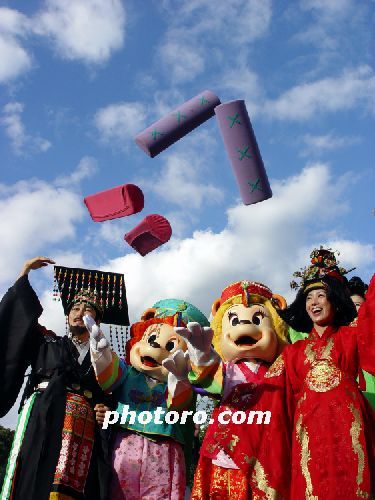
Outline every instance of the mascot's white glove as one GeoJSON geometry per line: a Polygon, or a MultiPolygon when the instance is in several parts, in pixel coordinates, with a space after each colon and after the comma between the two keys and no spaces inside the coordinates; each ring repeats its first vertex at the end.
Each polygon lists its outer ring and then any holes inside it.
{"type": "Polygon", "coordinates": [[[187,380],[191,368],[190,366],[189,355],[187,351],[185,352],[180,349],[176,350],[171,356],[167,358],[162,361],[162,365],[171,373],[168,374],[173,374],[178,381],[187,380]]]}
{"type": "Polygon", "coordinates": [[[109,346],[108,342],[104,335],[95,321],[90,315],[84,315],[83,318],[84,323],[90,335],[90,346],[93,350],[98,352],[102,351],[109,346]]]}
{"type": "Polygon", "coordinates": [[[199,323],[195,322],[189,322],[186,327],[174,327],[175,332],[179,335],[185,340],[187,344],[200,351],[204,352],[208,352],[210,351],[213,335],[213,330],[209,327],[202,327],[199,323]]]}
{"type": "Polygon", "coordinates": [[[213,330],[209,327],[202,327],[198,322],[189,322],[186,327],[175,327],[174,330],[179,335],[186,341],[190,358],[194,365],[206,365],[217,361],[218,357],[217,353],[214,350],[211,345],[213,336],[214,335],[213,330]]]}

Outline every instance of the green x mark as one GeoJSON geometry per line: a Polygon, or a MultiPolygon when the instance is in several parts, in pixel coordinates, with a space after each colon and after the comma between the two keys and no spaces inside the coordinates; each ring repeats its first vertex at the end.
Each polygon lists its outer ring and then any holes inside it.
{"type": "Polygon", "coordinates": [[[241,124],[241,123],[238,119],[239,115],[237,112],[236,115],[234,117],[228,116],[226,118],[231,121],[230,128],[231,128],[236,124],[241,124]]]}
{"type": "Polygon", "coordinates": [[[258,178],[255,183],[248,181],[249,186],[251,186],[251,193],[255,191],[256,190],[263,191],[261,187],[260,186],[260,178],[258,178]]]}
{"type": "Polygon", "coordinates": [[[205,97],[204,95],[200,97],[200,104],[203,105],[209,103],[209,102],[205,97]]]}
{"type": "Polygon", "coordinates": [[[239,158],[240,161],[244,160],[242,159],[245,158],[250,158],[253,156],[249,153],[248,155],[248,150],[250,149],[250,145],[243,150],[239,149],[236,150],[242,155],[239,158]]]}
{"type": "Polygon", "coordinates": [[[165,135],[165,134],[158,132],[155,128],[151,133],[152,136],[154,140],[156,140],[158,135],[163,136],[161,135],[165,135]]]}
{"type": "Polygon", "coordinates": [[[177,117],[177,121],[179,124],[182,120],[186,119],[186,115],[183,114],[179,111],[178,110],[176,114],[175,112],[176,119],[177,117]]]}

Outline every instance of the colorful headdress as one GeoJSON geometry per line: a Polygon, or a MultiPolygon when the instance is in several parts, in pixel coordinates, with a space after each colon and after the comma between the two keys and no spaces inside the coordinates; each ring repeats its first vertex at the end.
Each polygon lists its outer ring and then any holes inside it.
{"type": "Polygon", "coordinates": [[[175,317],[175,326],[178,326],[181,321],[186,324],[190,322],[196,322],[203,326],[209,326],[209,322],[206,316],[196,307],[190,303],[179,299],[164,299],[155,303],[152,308],[155,312],[154,317],[159,318],[163,318],[169,316],[175,317]]]}
{"type": "Polygon", "coordinates": [[[225,302],[230,299],[236,297],[241,296],[242,300],[241,301],[243,305],[248,306],[251,302],[251,295],[257,295],[271,301],[276,306],[280,308],[285,306],[285,299],[279,295],[273,294],[271,290],[265,285],[261,283],[252,281],[243,280],[243,281],[236,282],[228,286],[222,291],[221,298],[215,302],[217,308],[221,306],[225,302]]]}
{"type": "Polygon", "coordinates": [[[72,307],[76,304],[80,304],[82,303],[91,305],[97,312],[102,320],[104,313],[104,308],[98,295],[97,295],[92,291],[87,290],[89,289],[81,289],[78,293],[73,296],[72,300],[68,303],[66,307],[68,313],[72,307]]]}
{"type": "Polygon", "coordinates": [[[336,259],[335,253],[339,256],[339,252],[334,252],[330,249],[324,249],[322,246],[318,249],[314,249],[310,255],[311,261],[311,265],[305,268],[301,268],[300,271],[296,271],[293,275],[295,277],[301,278],[301,283],[298,284],[295,280],[290,283],[291,288],[296,289],[301,287],[304,289],[308,286],[328,276],[337,279],[342,282],[346,281],[343,276],[356,268],[352,268],[348,270],[338,266],[339,263],[336,259]]]}
{"type": "MultiPolygon", "coordinates": [[[[113,348],[112,330],[111,325],[128,326],[129,322],[124,275],[116,273],[76,268],[70,268],[59,266],[54,266],[54,283],[53,296],[54,300],[61,300],[65,314],[68,314],[72,306],[77,303],[88,303],[98,312],[101,322],[110,325],[111,344],[113,348]]],[[[119,334],[117,327],[115,331],[117,342],[117,349],[121,352],[124,343],[122,338],[123,334],[121,329],[119,334]]]]}
{"type": "Polygon", "coordinates": [[[221,304],[230,298],[238,295],[242,295],[243,303],[245,306],[249,305],[250,297],[251,294],[256,294],[262,296],[267,299],[272,299],[272,291],[266,286],[260,283],[243,280],[244,281],[237,282],[230,285],[223,290],[220,300],[221,304]]]}

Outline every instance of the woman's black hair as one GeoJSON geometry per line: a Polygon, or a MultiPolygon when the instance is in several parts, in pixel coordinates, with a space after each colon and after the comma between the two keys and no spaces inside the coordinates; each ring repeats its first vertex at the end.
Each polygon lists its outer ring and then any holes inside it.
{"type": "MultiPolygon", "coordinates": [[[[335,278],[327,276],[319,280],[327,286],[327,298],[335,310],[335,314],[333,320],[333,326],[337,327],[349,325],[357,315],[356,309],[351,299],[346,278],[344,283],[335,278]]],[[[293,303],[288,306],[285,310],[279,311],[279,314],[286,322],[290,326],[295,330],[301,332],[310,333],[313,327],[313,323],[306,311],[306,297],[307,293],[302,289],[300,289],[293,303]]]]}
{"type": "Polygon", "coordinates": [[[350,293],[351,296],[356,295],[360,296],[364,299],[365,299],[365,295],[368,288],[368,285],[367,285],[363,282],[361,278],[354,276],[349,280],[348,285],[350,293]]]}

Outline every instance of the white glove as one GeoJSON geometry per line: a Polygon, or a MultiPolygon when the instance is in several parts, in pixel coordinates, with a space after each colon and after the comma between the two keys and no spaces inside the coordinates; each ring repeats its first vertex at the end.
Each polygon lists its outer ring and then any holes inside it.
{"type": "Polygon", "coordinates": [[[190,366],[189,355],[187,351],[183,352],[180,348],[169,357],[162,361],[162,365],[171,373],[175,376],[178,381],[187,380],[191,368],[190,366]]]}
{"type": "Polygon", "coordinates": [[[90,335],[90,347],[96,351],[101,351],[109,346],[108,342],[103,333],[92,317],[88,315],[83,316],[83,321],[90,335]]]}
{"type": "Polygon", "coordinates": [[[213,330],[209,327],[202,327],[199,323],[195,322],[189,322],[186,327],[174,327],[175,332],[183,338],[187,343],[195,349],[204,353],[210,352],[213,335],[213,330]]]}

